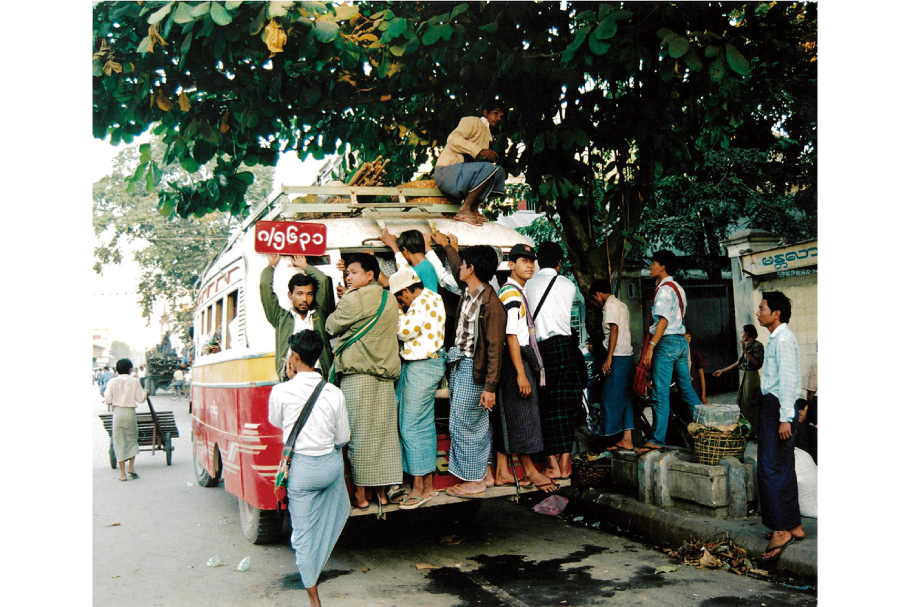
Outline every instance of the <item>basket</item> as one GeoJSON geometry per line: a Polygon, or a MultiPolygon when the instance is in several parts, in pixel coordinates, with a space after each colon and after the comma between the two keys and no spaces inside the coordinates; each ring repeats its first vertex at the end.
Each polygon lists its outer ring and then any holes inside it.
{"type": "Polygon", "coordinates": [[[746,436],[735,436],[730,433],[709,430],[698,433],[694,438],[694,452],[698,463],[708,465],[717,465],[722,457],[733,456],[742,462],[747,440],[746,436]]]}
{"type": "MultiPolygon", "coordinates": [[[[421,204],[451,204],[451,201],[445,197],[435,197],[429,196],[427,197],[417,197],[408,199],[408,203],[421,204]]],[[[397,187],[408,188],[438,188],[437,183],[433,180],[420,180],[402,184],[397,187]]]]}
{"type": "Polygon", "coordinates": [[[589,461],[585,455],[573,458],[572,464],[573,478],[573,485],[576,481],[583,488],[603,487],[610,483],[612,472],[611,459],[604,458],[592,461],[589,461]]]}

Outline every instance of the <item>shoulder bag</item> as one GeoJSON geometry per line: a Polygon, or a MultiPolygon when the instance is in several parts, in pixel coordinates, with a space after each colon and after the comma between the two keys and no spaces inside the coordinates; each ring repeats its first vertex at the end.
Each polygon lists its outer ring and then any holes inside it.
{"type": "MultiPolygon", "coordinates": [[[[635,395],[643,398],[647,396],[650,384],[648,371],[643,364],[643,354],[646,352],[651,340],[651,334],[648,327],[653,323],[653,312],[649,320],[648,326],[645,330],[645,336],[643,342],[642,356],[635,370],[632,382],[632,390],[635,395]]],[[[684,316],[684,305],[679,291],[673,280],[664,284],[671,287],[676,294],[680,304],[681,316],[684,316]]],[[[660,286],[655,291],[654,297],[652,301],[652,309],[658,293],[660,286]]]]}
{"type": "Polygon", "coordinates": [[[287,489],[294,447],[299,434],[311,413],[315,403],[327,382],[321,378],[303,408],[292,430],[284,447],[276,478],[274,490],[277,500],[277,506],[279,510],[287,509],[288,505],[287,489]]]}
{"type": "Polygon", "coordinates": [[[383,288],[380,304],[376,313],[368,323],[356,332],[334,352],[334,360],[328,375],[328,382],[338,385],[335,380],[338,375],[336,370],[339,359],[342,352],[369,332],[376,323],[384,310],[388,296],[388,291],[383,288]]]}

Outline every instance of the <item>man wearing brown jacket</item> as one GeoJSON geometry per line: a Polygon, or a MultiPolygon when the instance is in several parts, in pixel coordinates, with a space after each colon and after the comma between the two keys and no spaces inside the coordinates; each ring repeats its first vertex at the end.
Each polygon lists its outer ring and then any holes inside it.
{"type": "Polygon", "coordinates": [[[447,489],[449,495],[464,498],[484,497],[486,485],[494,484],[490,466],[491,440],[489,413],[495,404],[502,363],[502,355],[505,338],[506,312],[496,292],[489,284],[495,273],[498,263],[497,253],[489,246],[471,246],[461,255],[449,244],[445,249],[451,268],[458,268],[458,279],[463,295],[457,316],[455,344],[449,351],[448,361],[452,366],[450,377],[450,411],[449,430],[451,438],[448,471],[464,482],[447,489]]]}

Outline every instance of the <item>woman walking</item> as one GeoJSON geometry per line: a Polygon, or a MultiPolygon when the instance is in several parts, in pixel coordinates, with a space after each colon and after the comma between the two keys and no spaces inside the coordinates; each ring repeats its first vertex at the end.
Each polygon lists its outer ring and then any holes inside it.
{"type": "Polygon", "coordinates": [[[759,370],[762,366],[764,358],[764,347],[761,342],[757,341],[757,329],[751,324],[743,325],[743,332],[740,342],[742,354],[738,361],[713,373],[713,377],[719,377],[724,373],[739,368],[743,369],[744,374],[739,387],[738,402],[742,415],[748,420],[753,429],[757,429],[758,414],[757,407],[752,405],[752,394],[754,390],[759,389],[761,380],[759,370]]]}
{"type": "Polygon", "coordinates": [[[120,481],[128,481],[127,474],[133,479],[140,478],[134,469],[134,460],[138,450],[138,426],[136,416],[136,409],[138,405],[146,401],[147,393],[141,386],[139,379],[131,376],[132,364],[129,359],[121,359],[116,364],[116,370],[119,375],[109,381],[104,391],[104,403],[113,406],[112,439],[116,458],[119,464],[120,472],[120,481]],[[128,461],[128,469],[124,467],[128,461]]]}

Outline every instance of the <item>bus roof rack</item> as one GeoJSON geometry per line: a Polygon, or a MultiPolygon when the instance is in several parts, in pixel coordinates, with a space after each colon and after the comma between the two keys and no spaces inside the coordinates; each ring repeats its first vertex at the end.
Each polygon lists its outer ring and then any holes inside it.
{"type": "Polygon", "coordinates": [[[456,204],[439,204],[425,199],[432,198],[445,198],[445,194],[437,188],[429,188],[397,186],[295,186],[281,185],[281,218],[294,218],[299,214],[338,214],[376,216],[383,218],[414,217],[416,213],[422,218],[443,218],[453,215],[460,207],[456,204]],[[348,197],[349,201],[332,203],[322,202],[291,202],[290,198],[307,195],[348,197]],[[361,202],[357,197],[387,197],[398,202],[361,202]],[[409,201],[408,198],[420,198],[422,202],[409,201]]]}

